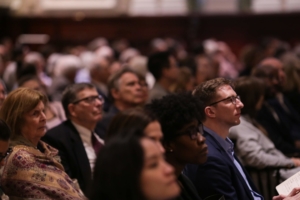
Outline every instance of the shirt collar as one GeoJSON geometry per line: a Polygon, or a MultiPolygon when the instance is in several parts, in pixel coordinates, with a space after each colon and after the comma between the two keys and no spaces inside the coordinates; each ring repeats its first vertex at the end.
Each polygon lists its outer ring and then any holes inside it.
{"type": "Polygon", "coordinates": [[[90,144],[91,142],[91,136],[93,135],[91,135],[93,131],[90,130],[72,121],[71,121],[74,126],[79,133],[80,136],[83,142],[90,144]]]}

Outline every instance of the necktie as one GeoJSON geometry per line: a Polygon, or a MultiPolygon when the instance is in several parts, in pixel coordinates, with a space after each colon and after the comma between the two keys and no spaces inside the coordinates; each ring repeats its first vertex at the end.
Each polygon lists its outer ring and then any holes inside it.
{"type": "Polygon", "coordinates": [[[93,132],[91,137],[92,145],[96,154],[98,155],[98,154],[100,150],[103,146],[104,145],[100,142],[98,140],[94,134],[93,132]]]}

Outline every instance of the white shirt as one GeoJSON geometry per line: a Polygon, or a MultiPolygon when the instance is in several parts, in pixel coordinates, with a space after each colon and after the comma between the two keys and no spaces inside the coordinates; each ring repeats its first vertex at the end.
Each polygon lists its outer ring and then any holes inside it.
{"type": "MultiPolygon", "coordinates": [[[[92,135],[92,131],[80,125],[79,125],[72,121],[72,123],[75,127],[79,133],[80,136],[88,158],[90,164],[92,175],[93,173],[93,172],[97,156],[94,150],[91,139],[92,135]]],[[[93,132],[93,133],[96,138],[100,143],[104,144],[104,140],[101,139],[98,135],[93,132]]]]}

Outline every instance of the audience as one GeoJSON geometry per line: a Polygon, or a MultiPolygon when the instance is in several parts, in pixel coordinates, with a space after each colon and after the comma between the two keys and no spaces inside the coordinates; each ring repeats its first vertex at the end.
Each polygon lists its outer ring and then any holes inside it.
{"type": "Polygon", "coordinates": [[[240,124],[231,128],[230,130],[229,137],[235,141],[236,153],[244,165],[258,168],[259,169],[267,167],[276,167],[291,168],[295,166],[297,168],[289,169],[282,169],[280,172],[282,179],[286,179],[300,171],[300,158],[289,158],[284,155],[278,150],[275,147],[268,137],[268,133],[255,119],[256,114],[260,109],[264,100],[264,82],[261,80],[254,77],[240,77],[235,82],[235,90],[243,101],[244,107],[241,112],[240,124]]]}
{"type": "Polygon", "coordinates": [[[146,137],[141,137],[142,132],[136,132],[121,130],[125,133],[116,133],[116,137],[111,139],[102,150],[98,156],[95,168],[93,183],[91,187],[91,191],[90,200],[106,199],[107,200],[149,200],[153,199],[158,200],[164,200],[173,199],[179,194],[180,190],[174,174],[174,168],[167,163],[164,159],[163,153],[159,149],[157,145],[150,139],[146,137]],[[124,135],[126,134],[133,136],[131,137],[118,137],[118,135],[124,135]]]}
{"type": "Polygon", "coordinates": [[[217,78],[205,82],[201,84],[193,91],[193,95],[204,103],[204,109],[205,116],[202,122],[204,126],[204,134],[208,148],[208,157],[206,163],[199,165],[188,165],[185,169],[184,173],[192,180],[201,198],[205,198],[216,194],[220,194],[224,195],[225,199],[237,200],[258,199],[264,199],[257,191],[254,185],[237,158],[234,153],[233,148],[234,150],[233,144],[228,137],[229,131],[230,128],[239,124],[240,122],[240,116],[243,105],[233,88],[232,84],[229,80],[222,78],[217,78]]]}
{"type": "Polygon", "coordinates": [[[67,174],[73,179],[77,179],[78,182],[82,191],[86,193],[87,187],[92,177],[93,170],[96,160],[97,154],[105,142],[100,138],[104,136],[96,127],[97,123],[101,120],[102,114],[103,98],[98,93],[96,89],[92,84],[86,83],[76,83],[68,86],[62,94],[62,103],[67,119],[59,125],[47,131],[43,139],[46,142],[59,150],[59,154],[61,158],[61,162],[67,174]]]}
{"type": "Polygon", "coordinates": [[[26,88],[20,88],[11,92],[6,98],[0,111],[0,118],[4,120],[12,131],[11,140],[10,145],[12,149],[11,155],[7,158],[1,178],[1,186],[5,194],[12,199],[85,199],[76,183],[72,181],[70,177],[64,172],[64,168],[59,161],[58,150],[45,143],[40,140],[44,135],[46,131],[46,118],[44,112],[44,106],[47,102],[46,96],[38,91],[26,88]]]}

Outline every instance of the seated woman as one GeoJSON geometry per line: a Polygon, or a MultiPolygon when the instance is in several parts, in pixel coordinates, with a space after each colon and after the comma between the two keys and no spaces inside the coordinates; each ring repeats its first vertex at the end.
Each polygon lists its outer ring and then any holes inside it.
{"type": "Polygon", "coordinates": [[[191,182],[182,172],[186,164],[201,164],[205,162],[207,158],[207,146],[205,143],[205,139],[202,135],[203,131],[201,121],[204,116],[203,109],[203,104],[190,94],[180,93],[182,94],[174,94],[165,96],[161,99],[155,100],[149,105],[147,105],[147,109],[154,113],[158,119],[162,127],[163,135],[163,145],[166,151],[166,159],[175,169],[175,174],[177,177],[178,182],[181,188],[181,193],[178,199],[181,200],[196,200],[200,199],[194,186],[191,182]]]}
{"type": "Polygon", "coordinates": [[[164,159],[163,153],[159,149],[153,140],[142,136],[144,134],[139,130],[123,130],[122,132],[116,133],[116,136],[110,139],[103,148],[99,154],[96,162],[93,183],[91,187],[91,191],[90,200],[97,200],[101,199],[110,200],[163,200],[173,199],[179,194],[180,189],[176,181],[173,167],[168,164],[164,159]],[[126,134],[132,137],[122,137],[126,134]]]}
{"type": "MultiPolygon", "coordinates": [[[[51,102],[49,102],[45,105],[46,125],[47,130],[48,130],[58,125],[65,120],[66,120],[66,118],[61,102],[55,101],[51,102]]],[[[18,81],[18,86],[20,87],[24,87],[36,90],[46,94],[46,89],[42,82],[41,81],[37,76],[28,75],[23,77],[18,81]]]]}
{"type": "Polygon", "coordinates": [[[105,141],[107,142],[112,138],[116,136],[119,137],[133,137],[126,131],[121,131],[124,130],[132,130],[129,132],[134,133],[141,133],[141,134],[146,136],[153,140],[158,146],[161,152],[164,152],[164,148],[162,146],[161,142],[163,135],[160,124],[157,120],[154,115],[149,112],[146,111],[142,108],[138,107],[138,108],[129,109],[119,113],[115,116],[111,122],[106,135],[106,139],[105,141]],[[124,135],[119,135],[119,134],[123,134],[124,135]],[[133,130],[138,130],[136,131],[133,130]]]}
{"type": "MultiPolygon", "coordinates": [[[[240,124],[231,128],[230,130],[229,137],[237,142],[235,146],[237,155],[243,163],[244,165],[254,167],[261,169],[267,167],[288,167],[300,166],[300,159],[296,158],[289,158],[284,155],[277,149],[275,147],[272,141],[268,138],[268,134],[266,130],[255,120],[255,116],[257,112],[261,107],[264,101],[264,84],[261,80],[254,77],[241,77],[236,80],[235,85],[235,90],[240,97],[245,107],[241,111],[240,124]]],[[[281,176],[284,180],[300,170],[300,168],[298,167],[297,168],[285,170],[280,170],[281,176]]]]}
{"type": "Polygon", "coordinates": [[[4,101],[0,111],[0,118],[4,120],[11,130],[11,142],[12,152],[7,158],[1,178],[1,186],[5,194],[11,198],[20,199],[85,199],[80,190],[78,184],[74,183],[64,171],[63,167],[59,161],[58,151],[40,140],[46,131],[46,119],[44,111],[47,100],[46,96],[40,92],[27,88],[18,88],[10,93],[4,101]]]}

